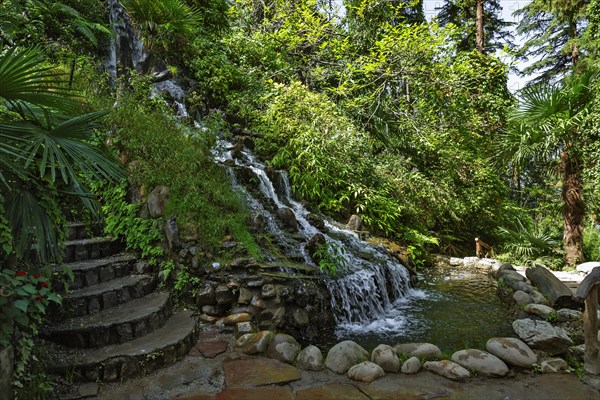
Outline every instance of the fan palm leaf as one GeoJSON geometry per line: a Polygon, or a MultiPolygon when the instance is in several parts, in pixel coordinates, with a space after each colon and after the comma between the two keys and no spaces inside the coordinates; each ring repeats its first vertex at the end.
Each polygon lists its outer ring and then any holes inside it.
{"type": "Polygon", "coordinates": [[[39,260],[43,262],[60,254],[59,236],[63,228],[60,223],[60,212],[56,203],[57,187],[67,187],[70,194],[76,194],[92,212],[97,210],[89,193],[81,181],[85,179],[92,181],[123,178],[125,172],[120,165],[92,143],[95,122],[108,113],[103,111],[73,116],[72,111],[76,110],[75,92],[67,87],[61,77],[44,65],[44,58],[38,48],[23,49],[13,48],[0,55],[0,101],[5,107],[0,114],[0,179],[8,189],[4,199],[4,208],[14,241],[14,248],[19,257],[27,256],[33,248],[39,260]]]}

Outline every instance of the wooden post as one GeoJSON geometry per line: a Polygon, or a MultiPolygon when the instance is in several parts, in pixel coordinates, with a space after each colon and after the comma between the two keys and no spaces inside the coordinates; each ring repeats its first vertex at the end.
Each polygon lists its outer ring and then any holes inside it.
{"type": "Polygon", "coordinates": [[[584,357],[584,370],[589,374],[597,376],[600,375],[600,342],[598,339],[598,323],[597,312],[599,299],[600,285],[600,267],[596,267],[587,275],[581,283],[577,291],[576,296],[580,299],[585,299],[585,309],[583,317],[585,346],[584,357]]]}
{"type": "Polygon", "coordinates": [[[489,254],[493,254],[493,248],[478,238],[475,238],[476,248],[476,254],[477,258],[482,258],[487,255],[489,254]]]}

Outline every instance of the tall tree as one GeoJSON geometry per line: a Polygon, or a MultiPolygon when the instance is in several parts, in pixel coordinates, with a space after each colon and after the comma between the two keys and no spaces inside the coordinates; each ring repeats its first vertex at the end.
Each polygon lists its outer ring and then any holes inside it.
{"type": "Polygon", "coordinates": [[[528,38],[516,55],[523,61],[534,60],[531,64],[522,70],[523,75],[537,75],[530,83],[550,82],[555,83],[569,73],[578,62],[581,55],[579,41],[588,23],[585,14],[588,0],[533,0],[513,14],[521,19],[516,31],[528,38]]]}
{"type": "Polygon", "coordinates": [[[559,85],[537,84],[524,89],[521,94],[520,105],[512,114],[511,125],[500,141],[502,148],[501,155],[515,167],[519,168],[534,160],[534,165],[545,168],[550,175],[554,172],[558,172],[562,186],[561,192],[563,225],[563,242],[566,262],[569,266],[584,261],[583,248],[583,222],[585,214],[585,206],[582,195],[583,189],[582,179],[584,168],[582,153],[588,144],[583,131],[595,94],[592,86],[598,75],[590,71],[579,74],[574,74],[559,85]]]}
{"type": "Polygon", "coordinates": [[[445,26],[451,23],[460,28],[461,32],[458,45],[459,50],[468,51],[476,49],[481,52],[493,53],[496,50],[501,49],[506,45],[510,46],[514,38],[510,32],[509,28],[513,23],[505,21],[501,18],[501,6],[499,0],[445,0],[444,5],[439,9],[438,20],[441,26],[445,26]]]}
{"type": "Polygon", "coordinates": [[[484,53],[484,42],[485,38],[484,33],[484,0],[476,0],[476,38],[475,43],[476,41],[475,47],[480,53],[484,53]]]}

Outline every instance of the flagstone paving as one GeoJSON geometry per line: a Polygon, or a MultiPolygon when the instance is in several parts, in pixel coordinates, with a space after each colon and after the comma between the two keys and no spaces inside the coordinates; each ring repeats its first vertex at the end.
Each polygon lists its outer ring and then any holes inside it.
{"type": "Polygon", "coordinates": [[[293,366],[260,356],[247,356],[235,348],[233,334],[202,333],[193,353],[177,364],[144,377],[119,384],[105,384],[99,388],[99,399],[116,400],[299,400],[422,400],[437,399],[460,400],[600,400],[600,393],[582,383],[573,374],[540,374],[518,373],[502,379],[484,378],[472,378],[466,382],[454,382],[428,372],[421,372],[415,375],[391,373],[369,384],[351,381],[344,375],[339,375],[328,370],[320,371],[302,371],[293,366]],[[198,348],[207,349],[212,345],[223,347],[219,342],[227,342],[226,351],[211,358],[202,355],[198,348]]]}

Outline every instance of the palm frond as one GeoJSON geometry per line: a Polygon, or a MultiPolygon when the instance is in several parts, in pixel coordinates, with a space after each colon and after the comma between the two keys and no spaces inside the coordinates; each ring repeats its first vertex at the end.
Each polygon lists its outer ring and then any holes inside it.
{"type": "Polygon", "coordinates": [[[75,102],[71,99],[76,93],[64,85],[65,81],[60,79],[60,75],[53,72],[50,67],[44,66],[44,60],[42,52],[37,48],[20,49],[15,47],[0,56],[0,98],[10,103],[15,107],[24,102],[44,107],[49,107],[68,112],[74,110],[75,102]]]}
{"type": "Polygon", "coordinates": [[[93,130],[92,123],[109,112],[106,110],[87,114],[69,119],[48,131],[40,128],[30,130],[26,136],[30,144],[23,150],[27,153],[26,168],[35,162],[39,163],[38,167],[40,176],[49,176],[53,183],[59,174],[63,181],[68,184],[77,181],[76,173],[82,173],[87,179],[100,179],[100,180],[124,177],[124,172],[120,165],[90,145],[85,141],[91,139],[93,130]]]}
{"type": "Polygon", "coordinates": [[[57,259],[60,255],[60,248],[58,227],[50,218],[43,206],[43,200],[36,196],[33,191],[27,190],[22,187],[17,187],[10,191],[5,198],[5,208],[13,235],[15,239],[15,251],[21,257],[29,255],[33,250],[38,260],[43,261],[51,259],[57,259]]]}

